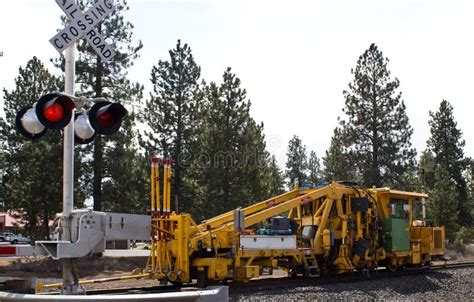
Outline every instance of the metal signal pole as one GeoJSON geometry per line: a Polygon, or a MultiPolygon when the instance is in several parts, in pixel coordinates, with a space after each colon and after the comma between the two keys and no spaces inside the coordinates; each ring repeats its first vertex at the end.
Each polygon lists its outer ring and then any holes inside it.
{"type": "MultiPolygon", "coordinates": [[[[70,96],[74,96],[75,70],[75,51],[76,41],[84,36],[104,62],[114,58],[115,51],[93,27],[100,23],[104,18],[115,10],[115,6],[111,0],[97,0],[86,12],[82,12],[81,8],[77,5],[76,0],[56,0],[57,4],[65,13],[69,20],[68,24],[49,41],[61,54],[66,49],[65,58],[65,93],[70,96]],[[85,25],[81,20],[87,13],[91,13],[85,25]],[[94,33],[94,38],[87,36],[88,31],[94,33]]],[[[72,229],[71,219],[73,210],[73,196],[74,192],[73,188],[74,182],[73,174],[74,162],[74,122],[75,118],[74,111],[68,124],[64,129],[63,170],[63,209],[61,225],[61,240],[66,241],[76,241],[78,236],[76,229],[72,229]]],[[[63,261],[63,283],[62,294],[84,293],[84,289],[79,284],[78,276],[75,266],[75,258],[65,258],[63,261]]],[[[122,105],[119,121],[126,112],[122,105]]]]}
{"type": "MultiPolygon", "coordinates": [[[[71,228],[71,216],[73,209],[73,201],[74,192],[73,188],[74,182],[73,176],[74,164],[74,114],[71,115],[71,120],[64,129],[63,164],[63,213],[61,240],[65,241],[69,241],[73,240],[72,235],[73,231],[71,228]]],[[[78,276],[75,267],[74,258],[64,258],[62,266],[63,284],[61,292],[64,294],[75,294],[85,292],[79,283],[78,276]]],[[[65,94],[74,95],[75,73],[75,42],[66,49],[65,60],[65,94]]]]}

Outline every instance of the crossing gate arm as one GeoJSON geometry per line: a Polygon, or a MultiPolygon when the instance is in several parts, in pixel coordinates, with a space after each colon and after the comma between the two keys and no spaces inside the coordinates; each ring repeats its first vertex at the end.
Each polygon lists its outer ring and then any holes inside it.
{"type": "Polygon", "coordinates": [[[0,257],[7,257],[34,256],[32,257],[38,256],[42,256],[47,255],[46,251],[43,249],[36,246],[26,245],[3,245],[1,246],[0,247],[0,257]]]}

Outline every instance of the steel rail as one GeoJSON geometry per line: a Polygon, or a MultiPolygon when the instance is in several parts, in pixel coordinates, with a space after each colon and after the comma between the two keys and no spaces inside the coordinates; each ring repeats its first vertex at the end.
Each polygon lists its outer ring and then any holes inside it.
{"type": "MultiPolygon", "coordinates": [[[[272,277],[253,280],[246,282],[240,282],[228,281],[225,285],[229,285],[229,293],[232,295],[244,294],[261,291],[266,291],[278,289],[304,287],[342,283],[351,283],[369,281],[385,278],[387,279],[396,278],[412,275],[430,273],[435,273],[436,271],[453,269],[470,268],[474,267],[474,262],[460,262],[458,263],[452,263],[440,264],[415,268],[406,268],[395,272],[391,272],[387,269],[383,268],[370,272],[370,275],[359,273],[336,275],[330,275],[310,278],[301,276],[295,277],[272,277]]],[[[140,287],[100,289],[88,289],[85,295],[129,294],[142,293],[160,293],[184,290],[185,291],[198,288],[196,283],[190,283],[181,285],[169,285],[147,286],[140,287]]],[[[56,294],[51,292],[46,294],[56,294]]]]}
{"type": "Polygon", "coordinates": [[[285,288],[310,287],[324,285],[342,283],[351,283],[368,281],[372,281],[375,279],[386,279],[404,277],[410,275],[434,273],[441,270],[468,268],[474,268],[474,262],[461,262],[459,263],[450,263],[446,264],[420,267],[421,268],[408,268],[393,272],[383,268],[370,273],[370,275],[359,273],[340,275],[326,276],[310,278],[302,277],[291,277],[269,278],[255,280],[251,280],[246,283],[229,283],[229,294],[234,295],[263,291],[267,291],[285,288]]]}

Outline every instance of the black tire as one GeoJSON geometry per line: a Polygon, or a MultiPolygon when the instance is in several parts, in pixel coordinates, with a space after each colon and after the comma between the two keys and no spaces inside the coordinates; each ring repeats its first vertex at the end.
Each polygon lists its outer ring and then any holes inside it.
{"type": "Polygon", "coordinates": [[[4,242],[5,241],[3,237],[0,237],[0,242],[4,242]]]}
{"type": "Polygon", "coordinates": [[[12,244],[18,244],[18,239],[17,241],[16,239],[12,241],[12,244]]]}

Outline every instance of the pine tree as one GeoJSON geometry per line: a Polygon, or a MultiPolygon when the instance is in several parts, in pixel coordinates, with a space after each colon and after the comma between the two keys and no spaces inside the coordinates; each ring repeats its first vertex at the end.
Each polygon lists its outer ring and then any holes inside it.
{"type": "MultiPolygon", "coordinates": [[[[41,61],[34,57],[24,67],[20,67],[18,76],[15,81],[15,88],[11,91],[4,90],[4,104],[5,118],[0,120],[0,136],[2,144],[2,153],[4,157],[4,164],[2,168],[5,208],[19,212],[22,220],[26,221],[26,231],[34,238],[46,238],[49,234],[49,221],[54,218],[55,214],[61,211],[62,201],[62,139],[61,131],[49,130],[45,136],[35,141],[30,141],[19,134],[15,127],[15,117],[18,111],[24,107],[31,107],[42,95],[59,90],[63,87],[59,78],[49,73],[41,61]]],[[[75,195],[76,205],[80,205],[85,196],[77,184],[77,177],[75,195]]],[[[80,167],[76,166],[76,174],[80,167]]]]}
{"type": "Polygon", "coordinates": [[[454,183],[456,190],[456,199],[458,202],[457,207],[459,224],[463,226],[468,226],[472,225],[471,209],[469,199],[469,191],[467,181],[464,174],[467,169],[468,160],[464,158],[464,149],[465,142],[462,138],[462,133],[457,127],[453,114],[453,108],[449,102],[443,99],[437,112],[430,112],[431,119],[429,121],[431,135],[427,142],[429,150],[434,153],[434,162],[436,167],[445,170],[454,183]]]}
{"type": "Polygon", "coordinates": [[[420,179],[420,182],[423,188],[427,190],[431,190],[434,186],[436,165],[433,153],[428,149],[423,151],[418,164],[418,171],[420,179]]]}
{"type": "Polygon", "coordinates": [[[335,128],[334,133],[331,139],[331,143],[323,158],[323,163],[324,167],[323,174],[324,180],[327,182],[338,181],[348,181],[357,182],[359,177],[356,177],[356,168],[354,164],[351,160],[351,156],[346,149],[346,145],[345,143],[344,136],[340,128],[335,128]]]}
{"type": "Polygon", "coordinates": [[[192,187],[186,180],[186,173],[191,163],[194,143],[198,111],[201,97],[198,83],[200,76],[200,68],[194,60],[191,49],[187,44],[182,45],[179,39],[175,48],[169,51],[170,61],[159,61],[157,66],[153,67],[151,74],[151,81],[153,85],[153,92],[150,99],[146,103],[146,109],[143,115],[143,121],[151,129],[145,132],[144,138],[141,142],[149,154],[162,154],[167,157],[171,157],[175,161],[173,179],[173,194],[178,200],[181,208],[185,209],[189,207],[188,201],[190,201],[192,194],[192,187]]]}
{"type": "Polygon", "coordinates": [[[213,81],[206,87],[204,93],[205,99],[201,119],[197,133],[198,151],[192,165],[192,178],[196,184],[197,192],[196,203],[192,209],[197,217],[211,217],[240,206],[245,206],[267,197],[270,190],[265,180],[270,176],[264,172],[267,171],[268,154],[265,150],[263,132],[263,125],[255,123],[249,114],[251,103],[246,98],[246,91],[241,86],[240,80],[228,67],[223,76],[223,83],[219,86],[213,81]]]}
{"type": "MultiPolygon", "coordinates": [[[[5,174],[5,159],[3,149],[0,149],[0,176],[1,174],[0,183],[0,212],[3,212],[5,209],[5,194],[3,177],[5,174]]],[[[2,130],[0,127],[0,135],[2,131],[2,130]]],[[[3,126],[0,121],[0,124],[3,128],[3,126]]]]}
{"type": "Polygon", "coordinates": [[[268,196],[274,196],[282,194],[285,190],[285,182],[283,174],[278,165],[276,159],[274,155],[272,155],[269,160],[268,167],[269,172],[268,175],[267,180],[268,178],[269,186],[270,190],[268,196]]]}
{"type": "MultiPolygon", "coordinates": [[[[107,62],[103,61],[85,39],[80,39],[77,46],[79,54],[76,64],[76,81],[79,85],[75,94],[93,97],[107,97],[110,101],[119,102],[125,105],[129,111],[135,112],[143,87],[136,83],[131,83],[127,78],[128,69],[133,65],[134,60],[138,57],[138,53],[142,46],[141,41],[136,44],[132,43],[133,25],[124,19],[124,12],[129,9],[126,0],[117,2],[115,11],[95,28],[106,38],[106,40],[116,52],[115,57],[107,62]]],[[[81,153],[84,160],[85,171],[89,171],[93,175],[82,175],[82,179],[88,182],[92,176],[92,183],[85,183],[85,187],[92,187],[94,210],[100,211],[111,206],[104,206],[103,202],[116,201],[108,196],[104,196],[103,191],[105,176],[116,182],[120,179],[127,180],[126,174],[131,170],[119,170],[113,165],[120,165],[120,158],[111,158],[106,154],[114,148],[127,146],[129,154],[137,154],[137,150],[132,137],[118,133],[111,136],[95,136],[92,151],[90,146],[75,149],[81,153]]],[[[64,58],[62,57],[52,61],[64,70],[64,58]]],[[[87,0],[79,0],[78,5],[82,9],[91,2],[87,0]]],[[[139,195],[143,188],[135,187],[133,194],[139,195]]],[[[117,182],[112,188],[119,190],[123,186],[117,182]]],[[[135,114],[128,114],[124,119],[135,119],[135,114]]],[[[126,133],[131,131],[122,127],[120,133],[126,133]]],[[[123,123],[134,127],[135,121],[123,123]]],[[[113,195],[119,195],[121,191],[115,191],[113,195]]],[[[143,178],[148,171],[143,170],[143,178]]],[[[67,20],[62,18],[63,26],[67,20]]],[[[124,183],[123,187],[128,186],[124,183]]],[[[130,179],[134,177],[130,175],[130,179]]]]}
{"type": "Polygon", "coordinates": [[[314,151],[311,151],[310,154],[308,162],[308,180],[311,186],[315,187],[319,184],[322,179],[322,174],[320,161],[317,155],[314,151]]]}
{"type": "Polygon", "coordinates": [[[430,197],[427,208],[428,218],[432,221],[433,225],[444,225],[446,232],[446,238],[452,242],[459,227],[457,216],[459,215],[457,208],[458,203],[456,195],[457,189],[453,179],[450,176],[448,171],[440,167],[435,170],[435,180],[433,188],[430,192],[430,197]]]}
{"type": "Polygon", "coordinates": [[[469,168],[468,172],[469,188],[470,193],[469,196],[469,201],[468,208],[470,209],[471,213],[471,217],[473,216],[474,208],[474,159],[471,158],[469,161],[469,168]]]}
{"type": "Polygon", "coordinates": [[[398,79],[391,80],[390,72],[387,68],[388,60],[376,46],[373,44],[359,57],[356,68],[351,71],[355,78],[349,85],[349,91],[344,91],[345,105],[343,110],[347,119],[341,121],[343,133],[347,134],[348,146],[352,159],[361,175],[361,181],[364,186],[394,186],[402,189],[408,186],[409,172],[414,170],[416,152],[411,146],[410,139],[413,131],[409,123],[405,110],[405,105],[401,97],[401,93],[396,93],[400,83],[398,79]]]}
{"type": "MultiPolygon", "coordinates": [[[[240,153],[241,157],[238,164],[242,171],[242,175],[241,179],[243,188],[247,190],[242,197],[245,202],[245,206],[268,198],[270,191],[270,183],[266,181],[270,176],[269,163],[270,156],[266,149],[265,137],[263,133],[264,123],[257,124],[249,115],[247,123],[243,130],[242,136],[243,138],[243,142],[240,153]]],[[[252,103],[248,101],[249,109],[252,103]]]]}
{"type": "Polygon", "coordinates": [[[107,169],[104,171],[102,184],[103,196],[103,210],[113,212],[132,213],[141,214],[146,213],[149,208],[149,186],[148,182],[149,174],[149,162],[146,157],[138,152],[138,147],[136,142],[129,138],[137,136],[137,130],[134,130],[135,111],[129,111],[128,114],[132,116],[124,120],[122,124],[122,129],[114,138],[114,148],[105,148],[104,157],[105,162],[113,162],[114,164],[107,165],[107,169]]]}
{"type": "Polygon", "coordinates": [[[285,175],[287,179],[287,186],[291,189],[296,182],[301,187],[305,182],[307,178],[307,171],[308,165],[307,160],[306,147],[298,136],[294,135],[288,144],[287,157],[286,168],[285,175]]]}

